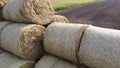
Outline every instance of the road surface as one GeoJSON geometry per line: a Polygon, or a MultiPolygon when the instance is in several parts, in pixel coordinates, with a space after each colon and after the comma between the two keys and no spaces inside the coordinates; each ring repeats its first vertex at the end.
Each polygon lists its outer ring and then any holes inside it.
{"type": "Polygon", "coordinates": [[[90,24],[96,26],[108,28],[119,29],[120,31],[120,0],[108,0],[101,2],[92,4],[85,6],[75,8],[67,10],[63,10],[63,11],[56,13],[59,14],[66,16],[69,20],[70,22],[75,23],[90,24]]]}

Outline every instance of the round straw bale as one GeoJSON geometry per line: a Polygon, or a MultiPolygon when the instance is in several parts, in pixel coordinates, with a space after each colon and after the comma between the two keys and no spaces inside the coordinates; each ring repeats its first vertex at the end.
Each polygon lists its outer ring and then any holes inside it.
{"type": "Polygon", "coordinates": [[[10,23],[11,22],[4,21],[0,21],[0,35],[2,31],[6,25],[10,23]]]}
{"type": "Polygon", "coordinates": [[[6,21],[0,21],[0,47],[1,45],[1,33],[5,27],[10,23],[6,21]]]}
{"type": "Polygon", "coordinates": [[[43,26],[48,27],[50,24],[55,23],[69,23],[69,21],[65,16],[59,15],[54,15],[52,19],[51,23],[50,23],[43,26]]]}
{"type": "Polygon", "coordinates": [[[1,34],[1,48],[2,48],[16,55],[25,59],[34,60],[40,58],[41,55],[42,57],[43,49],[43,36],[45,32],[46,28],[42,27],[44,26],[32,24],[31,25],[18,23],[12,23],[10,24],[5,28],[4,29],[1,34]]]}
{"type": "Polygon", "coordinates": [[[57,56],[61,57],[70,61],[72,61],[76,63],[80,60],[78,60],[78,56],[77,54],[80,42],[80,39],[83,31],[84,25],[79,24],[75,24],[59,23],[54,23],[50,25],[49,25],[45,34],[44,43],[44,48],[47,53],[50,53],[57,56]]]}
{"type": "Polygon", "coordinates": [[[36,64],[34,68],[77,68],[77,65],[72,64],[59,58],[49,55],[46,55],[42,57],[40,61],[36,64]]]}
{"type": "Polygon", "coordinates": [[[85,33],[83,37],[82,42],[80,46],[79,55],[80,62],[85,64],[91,68],[120,68],[120,31],[118,30],[109,29],[103,28],[98,27],[90,26],[85,33]]]}
{"type": "Polygon", "coordinates": [[[33,66],[35,62],[34,61],[24,60],[13,55],[9,53],[2,50],[3,52],[4,53],[0,53],[0,68],[33,68],[33,66]]]}
{"type": "Polygon", "coordinates": [[[52,19],[52,17],[54,14],[54,10],[49,0],[12,0],[4,7],[3,11],[3,15],[6,20],[9,20],[19,22],[28,22],[44,25],[50,23],[52,19]]]}
{"type": "Polygon", "coordinates": [[[54,15],[52,21],[53,22],[58,22],[65,23],[69,23],[69,21],[65,16],[59,15],[54,15]]]}
{"type": "Polygon", "coordinates": [[[0,0],[0,20],[3,20],[3,17],[2,13],[3,11],[3,7],[10,1],[8,0],[0,0]]]}

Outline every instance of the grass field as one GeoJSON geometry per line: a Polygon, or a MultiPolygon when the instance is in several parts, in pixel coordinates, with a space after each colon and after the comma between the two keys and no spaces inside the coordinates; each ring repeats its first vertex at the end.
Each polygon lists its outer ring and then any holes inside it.
{"type": "Polygon", "coordinates": [[[99,0],[51,0],[53,6],[55,10],[55,11],[59,11],[65,9],[67,9],[79,6],[84,5],[98,1],[99,0]]]}

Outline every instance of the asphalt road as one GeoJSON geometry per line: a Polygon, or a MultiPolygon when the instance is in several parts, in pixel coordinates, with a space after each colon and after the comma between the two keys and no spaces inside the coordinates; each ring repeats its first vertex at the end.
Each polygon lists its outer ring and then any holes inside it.
{"type": "Polygon", "coordinates": [[[101,2],[92,4],[85,6],[75,8],[67,10],[63,10],[63,11],[56,13],[58,14],[66,16],[69,20],[70,22],[75,23],[90,24],[96,26],[108,28],[119,29],[120,31],[120,0],[108,0],[101,2]]]}

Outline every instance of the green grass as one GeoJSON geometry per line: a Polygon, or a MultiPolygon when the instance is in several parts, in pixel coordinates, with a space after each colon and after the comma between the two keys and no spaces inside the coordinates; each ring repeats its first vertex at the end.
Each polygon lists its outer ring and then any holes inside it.
{"type": "Polygon", "coordinates": [[[65,9],[69,9],[75,7],[82,6],[80,5],[85,5],[96,2],[97,1],[99,0],[51,0],[53,6],[56,12],[57,11],[64,10],[65,9]]]}

